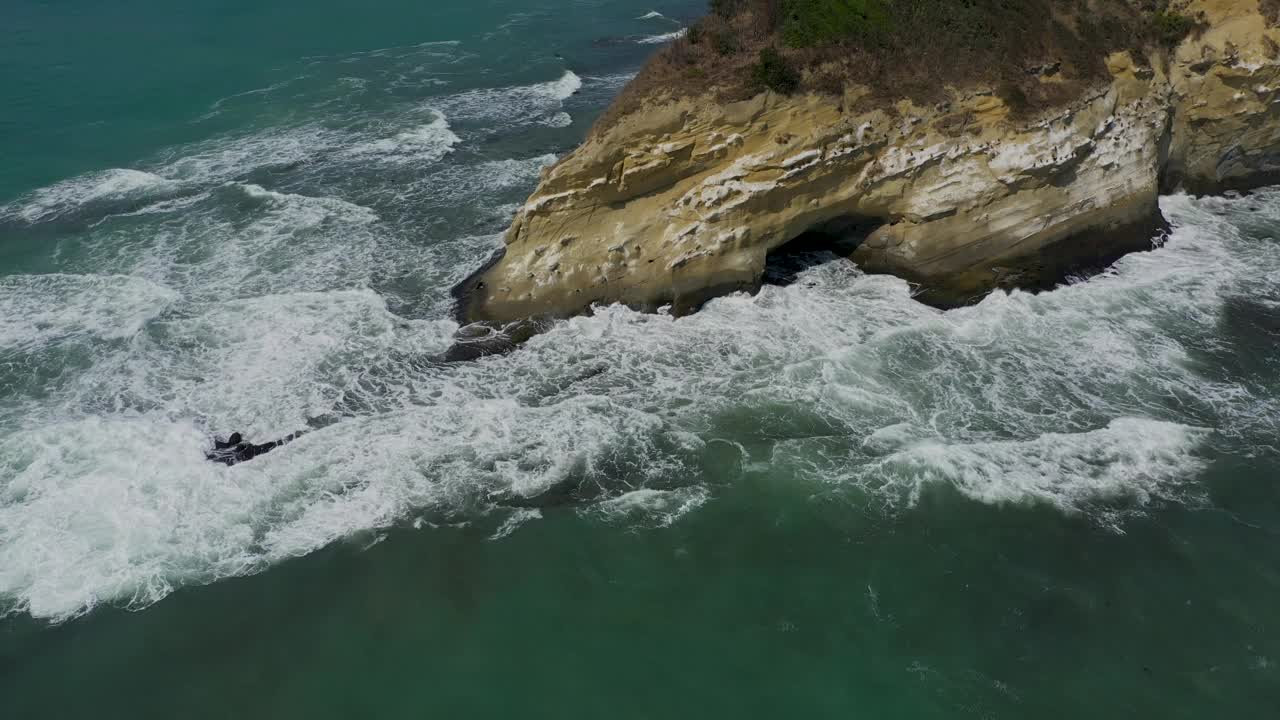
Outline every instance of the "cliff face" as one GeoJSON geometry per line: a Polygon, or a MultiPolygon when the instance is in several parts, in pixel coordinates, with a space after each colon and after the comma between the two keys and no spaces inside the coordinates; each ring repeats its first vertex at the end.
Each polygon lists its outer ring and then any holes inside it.
{"type": "MultiPolygon", "coordinates": [[[[908,101],[858,112],[860,89],[847,90],[845,97],[763,95],[728,106],[699,100],[653,103],[592,138],[550,170],[513,222],[502,258],[464,284],[462,314],[469,319],[504,322],[527,317],[574,314],[602,301],[688,312],[710,297],[758,285],[769,252],[811,230],[862,228],[868,233],[852,256],[864,269],[892,272],[959,296],[994,286],[1055,248],[1104,254],[1123,237],[1147,239],[1159,223],[1158,192],[1177,186],[1205,193],[1280,180],[1280,29],[1268,26],[1256,0],[1191,0],[1189,11],[1202,11],[1210,27],[1179,46],[1171,57],[1133,57],[1128,51],[1108,57],[1109,79],[1070,103],[1022,121],[988,88],[953,89],[948,100],[925,108],[908,101]]],[[[1056,82],[1050,69],[1039,82],[1056,82]]]]}

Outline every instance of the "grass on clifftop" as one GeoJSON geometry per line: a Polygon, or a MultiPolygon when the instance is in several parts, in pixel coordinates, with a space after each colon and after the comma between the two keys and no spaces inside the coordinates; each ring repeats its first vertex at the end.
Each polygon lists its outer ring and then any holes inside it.
{"type": "Polygon", "coordinates": [[[721,101],[743,100],[767,89],[786,94],[806,91],[839,95],[852,84],[870,88],[870,101],[906,97],[925,103],[942,99],[945,86],[989,85],[1019,112],[1070,100],[1092,81],[1105,77],[1105,58],[1117,50],[1134,50],[1139,63],[1151,50],[1174,45],[1197,27],[1199,20],[1178,12],[1180,0],[711,0],[708,15],[689,28],[687,35],[657,53],[596,126],[599,131],[640,106],[644,98],[664,94],[676,97],[701,95],[714,88],[721,101]]]}

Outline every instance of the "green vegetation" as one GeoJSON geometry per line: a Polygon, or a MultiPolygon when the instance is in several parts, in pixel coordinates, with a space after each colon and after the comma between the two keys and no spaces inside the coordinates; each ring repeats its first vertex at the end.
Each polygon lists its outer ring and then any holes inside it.
{"type": "Polygon", "coordinates": [[[1160,39],[1165,45],[1172,46],[1182,41],[1196,26],[1196,22],[1190,18],[1175,12],[1165,11],[1160,11],[1153,14],[1153,22],[1160,39]]]}
{"type": "Polygon", "coordinates": [[[712,34],[712,46],[718,55],[725,56],[731,55],[739,50],[739,46],[738,41],[732,33],[726,30],[722,29],[712,34]]]}
{"type": "Polygon", "coordinates": [[[757,84],[783,94],[789,94],[798,88],[800,81],[800,75],[776,48],[770,46],[760,50],[759,59],[756,64],[752,66],[752,79],[757,84]]]}
{"type": "Polygon", "coordinates": [[[799,48],[810,48],[824,46],[854,38],[874,38],[888,30],[890,23],[889,12],[884,0],[784,0],[782,6],[783,16],[781,35],[789,46],[799,48]]]}

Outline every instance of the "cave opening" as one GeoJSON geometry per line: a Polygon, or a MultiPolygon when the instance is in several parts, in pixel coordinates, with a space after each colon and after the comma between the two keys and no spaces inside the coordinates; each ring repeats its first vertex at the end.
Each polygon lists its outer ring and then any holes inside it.
{"type": "Polygon", "coordinates": [[[871,233],[883,225],[883,220],[857,216],[844,216],[811,228],[787,242],[768,252],[762,281],[763,285],[788,286],[794,284],[803,272],[813,267],[837,260],[849,258],[871,233]]]}

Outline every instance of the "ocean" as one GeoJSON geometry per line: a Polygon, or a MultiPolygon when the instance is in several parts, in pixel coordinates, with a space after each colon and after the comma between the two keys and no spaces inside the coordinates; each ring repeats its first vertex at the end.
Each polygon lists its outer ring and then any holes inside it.
{"type": "Polygon", "coordinates": [[[648,56],[705,9],[699,0],[432,0],[428,2],[10,0],[0,12],[0,676],[0,718],[353,718],[494,717],[1187,718],[1272,716],[1280,696],[1280,188],[1218,198],[1163,197],[1169,238],[1103,272],[1042,293],[1002,292],[949,312],[917,303],[908,284],[837,259],[805,269],[795,284],[721,298],[682,320],[615,307],[554,324],[513,353],[462,363],[439,362],[457,332],[449,290],[501,246],[501,233],[544,169],[573,147],[648,56]],[[310,433],[262,458],[229,469],[203,459],[212,435],[240,431],[259,442],[310,428],[310,433]]]}

